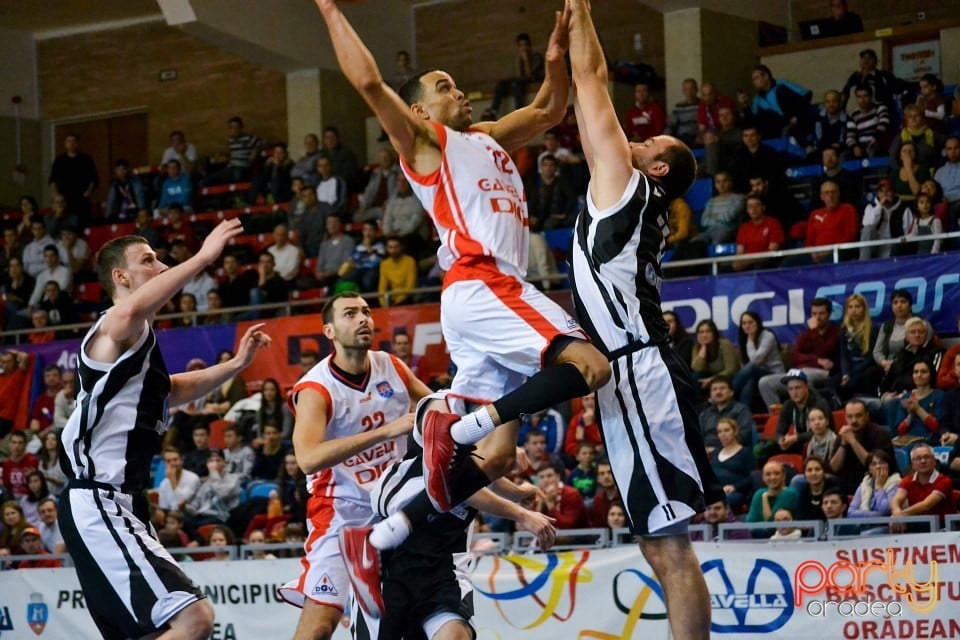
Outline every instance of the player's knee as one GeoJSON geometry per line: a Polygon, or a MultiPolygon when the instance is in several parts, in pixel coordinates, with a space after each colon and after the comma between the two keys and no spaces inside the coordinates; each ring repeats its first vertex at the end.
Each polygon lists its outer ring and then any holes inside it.
{"type": "Polygon", "coordinates": [[[192,640],[207,640],[214,631],[214,609],[208,600],[200,600],[183,610],[175,619],[175,623],[183,629],[182,637],[192,640]]]}
{"type": "Polygon", "coordinates": [[[685,535],[675,536],[645,536],[640,539],[640,549],[643,556],[658,575],[663,576],[665,572],[678,567],[685,560],[688,553],[692,553],[689,537],[685,535]]]}
{"type": "Polygon", "coordinates": [[[601,352],[590,344],[588,349],[584,349],[584,355],[577,365],[588,387],[593,391],[605,385],[610,379],[612,374],[611,367],[608,360],[601,352]]]}

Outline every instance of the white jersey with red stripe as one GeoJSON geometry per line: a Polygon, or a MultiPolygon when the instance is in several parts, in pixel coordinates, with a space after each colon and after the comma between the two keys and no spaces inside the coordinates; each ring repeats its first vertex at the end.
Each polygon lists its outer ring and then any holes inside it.
{"type": "Polygon", "coordinates": [[[522,279],[526,276],[528,259],[528,208],[523,183],[519,171],[508,153],[489,134],[473,129],[462,132],[431,122],[437,134],[441,153],[441,164],[437,170],[427,175],[418,175],[401,158],[401,166],[414,192],[432,219],[439,233],[441,244],[438,254],[438,266],[445,271],[454,270],[453,279],[458,279],[454,265],[464,266],[481,262],[494,262],[499,271],[522,279]]]}
{"type": "MultiPolygon", "coordinates": [[[[305,389],[312,389],[322,394],[327,404],[327,425],[324,439],[329,440],[349,436],[381,427],[401,417],[410,411],[409,381],[406,372],[395,356],[386,352],[370,351],[368,357],[370,367],[363,384],[358,387],[341,376],[332,368],[332,355],[319,362],[296,383],[290,395],[291,408],[295,412],[296,394],[305,389]]],[[[369,493],[384,469],[404,456],[406,449],[406,438],[396,438],[379,443],[355,455],[332,467],[310,475],[306,482],[312,500],[319,497],[323,503],[332,499],[343,499],[370,508],[369,493]]]]}

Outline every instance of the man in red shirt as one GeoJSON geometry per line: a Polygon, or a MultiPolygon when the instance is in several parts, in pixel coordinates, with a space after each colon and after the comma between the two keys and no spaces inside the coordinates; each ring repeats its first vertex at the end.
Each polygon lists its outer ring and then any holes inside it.
{"type": "MultiPolygon", "coordinates": [[[[20,546],[24,555],[51,555],[43,547],[43,545],[40,533],[35,527],[26,527],[20,534],[20,546]]],[[[39,559],[24,560],[17,563],[16,569],[41,568],[58,568],[62,567],[61,560],[54,558],[37,558],[39,559]]]]}
{"type": "Polygon", "coordinates": [[[2,463],[2,472],[3,486],[16,498],[18,499],[28,494],[26,477],[29,472],[38,469],[38,462],[35,456],[26,452],[26,445],[27,441],[25,433],[21,431],[15,431],[9,437],[9,457],[2,463]]]}
{"type": "MultiPolygon", "coordinates": [[[[4,402],[0,403],[0,439],[8,434],[19,417],[21,406],[21,399],[24,393],[28,393],[28,371],[31,357],[27,353],[10,349],[0,355],[0,398],[4,398],[4,402]]],[[[21,428],[25,425],[21,424],[21,428]]]]}
{"type": "MultiPolygon", "coordinates": [[[[919,444],[912,449],[910,457],[914,473],[902,479],[894,496],[890,503],[892,516],[939,515],[939,526],[943,526],[943,517],[957,512],[953,497],[953,486],[949,477],[939,473],[936,469],[936,461],[933,448],[926,444],[919,444]]],[[[907,527],[902,523],[893,523],[890,527],[892,533],[902,533],[907,527]]]]}
{"type": "Polygon", "coordinates": [[[621,502],[620,494],[613,477],[610,461],[600,461],[597,465],[597,491],[594,497],[590,519],[592,527],[607,527],[607,513],[611,504],[615,502],[621,502]]]}
{"type": "MultiPolygon", "coordinates": [[[[738,230],[736,242],[738,255],[780,250],[785,241],[782,225],[777,219],[766,216],[766,206],[763,198],[757,195],[749,195],[746,200],[746,211],[749,219],[742,224],[738,230]]],[[[770,266],[770,260],[754,259],[736,260],[733,264],[733,271],[742,271],[748,269],[762,269],[770,266]]]]}
{"type": "Polygon", "coordinates": [[[584,500],[580,494],[575,488],[566,485],[561,481],[563,469],[561,465],[555,465],[551,464],[541,468],[537,473],[537,486],[540,490],[533,509],[554,518],[557,530],[587,528],[590,524],[584,500]]]}
{"type": "Polygon", "coordinates": [[[721,128],[719,117],[719,108],[726,108],[734,109],[734,104],[731,98],[719,93],[711,82],[704,82],[701,86],[701,102],[698,107],[697,118],[698,127],[701,137],[708,133],[716,134],[721,128]]]}
{"type": "MultiPolygon", "coordinates": [[[[827,180],[821,185],[820,195],[825,207],[812,211],[809,217],[806,232],[805,247],[809,248],[857,241],[859,234],[859,225],[857,212],[853,205],[840,202],[840,187],[835,181],[827,180]]],[[[784,266],[798,266],[833,262],[833,251],[827,251],[797,256],[784,261],[784,266]]]]}
{"type": "Polygon", "coordinates": [[[651,98],[649,91],[649,85],[645,83],[636,83],[635,88],[635,104],[627,112],[623,125],[625,133],[630,141],[641,142],[663,133],[666,125],[666,118],[664,108],[656,100],[651,98]]]}

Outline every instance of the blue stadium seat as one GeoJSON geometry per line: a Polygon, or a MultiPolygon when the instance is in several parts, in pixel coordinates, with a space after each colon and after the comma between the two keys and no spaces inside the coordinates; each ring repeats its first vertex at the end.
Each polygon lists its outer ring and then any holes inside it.
{"type": "Polygon", "coordinates": [[[703,178],[695,181],[685,197],[686,202],[694,213],[702,212],[705,207],[706,203],[712,195],[713,181],[711,178],[703,178]]]}
{"type": "Polygon", "coordinates": [[[247,498],[250,499],[259,498],[268,499],[271,491],[278,490],[277,484],[272,482],[261,480],[254,480],[247,486],[247,498]]]}
{"type": "Polygon", "coordinates": [[[565,254],[569,251],[572,245],[573,231],[573,227],[557,229],[548,230],[543,232],[548,246],[552,250],[557,250],[561,251],[565,254]]]}
{"type": "Polygon", "coordinates": [[[910,468],[910,463],[909,454],[907,450],[903,448],[895,448],[896,461],[901,474],[905,474],[910,468]]]}
{"type": "Polygon", "coordinates": [[[823,170],[821,165],[804,165],[786,169],[785,174],[788,179],[797,179],[817,177],[822,175],[823,170]]]}
{"type": "Polygon", "coordinates": [[[799,145],[795,139],[791,138],[772,138],[763,140],[763,144],[773,149],[779,153],[794,157],[806,157],[805,149],[799,145]]]}
{"type": "Polygon", "coordinates": [[[692,150],[693,154],[695,158],[699,162],[704,160],[706,155],[705,147],[697,147],[692,150]]]}

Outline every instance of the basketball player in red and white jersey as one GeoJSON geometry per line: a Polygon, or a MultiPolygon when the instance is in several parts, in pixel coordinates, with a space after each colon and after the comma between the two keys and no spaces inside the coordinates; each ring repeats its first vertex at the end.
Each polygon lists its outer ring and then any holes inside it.
{"type": "Polygon", "coordinates": [[[335,352],[311,368],[294,386],[289,399],[295,418],[293,439],[297,460],[308,479],[308,532],[301,576],[280,588],[281,597],[302,609],[295,639],[330,639],[349,599],[350,583],[338,547],[337,534],[342,527],[369,524],[374,517],[369,496],[382,471],[404,456],[406,439],[414,423],[410,405],[431,392],[402,361],[389,353],[370,350],[375,335],[369,305],[355,293],[340,293],[323,307],[324,334],[333,342],[335,352]]]}
{"type": "MultiPolygon", "coordinates": [[[[533,102],[494,122],[472,123],[470,103],[449,74],[438,70],[425,71],[408,80],[396,94],[383,79],[371,54],[333,0],[316,0],[330,33],[340,67],[376,115],[395,148],[411,186],[434,221],[440,236],[439,265],[446,273],[441,301],[441,320],[445,342],[458,371],[450,392],[480,408],[465,417],[428,411],[423,424],[425,495],[375,527],[368,542],[378,549],[393,548],[435,511],[446,511],[508,471],[514,463],[519,418],[596,389],[610,377],[610,367],[605,357],[589,343],[575,320],[525,280],[529,237],[527,205],[521,178],[508,153],[524,145],[561,121],[567,105],[568,81],[564,57],[567,46],[568,9],[558,12],[545,57],[547,74],[533,102]],[[480,462],[464,453],[476,442],[480,462]]],[[[378,588],[378,574],[361,560],[368,533],[361,529],[346,537],[344,553],[353,579],[371,589],[378,588]]]]}

